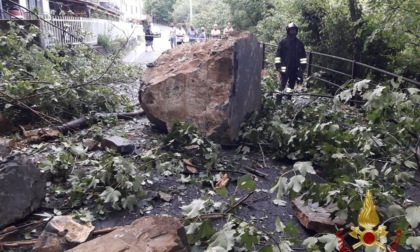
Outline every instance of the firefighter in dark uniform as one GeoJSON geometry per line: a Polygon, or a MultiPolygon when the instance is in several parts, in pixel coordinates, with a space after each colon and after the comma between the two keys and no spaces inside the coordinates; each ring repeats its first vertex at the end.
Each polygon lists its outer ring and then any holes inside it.
{"type": "MultiPolygon", "coordinates": [[[[286,88],[287,82],[290,89],[294,89],[295,84],[298,78],[302,79],[301,73],[303,72],[306,67],[307,62],[306,55],[303,42],[297,38],[298,27],[295,23],[291,22],[286,27],[287,36],[282,39],[278,45],[275,60],[276,71],[280,71],[280,78],[279,82],[280,86],[280,91],[282,91],[286,88]]],[[[277,96],[277,101],[281,101],[281,96],[277,96]]]]}

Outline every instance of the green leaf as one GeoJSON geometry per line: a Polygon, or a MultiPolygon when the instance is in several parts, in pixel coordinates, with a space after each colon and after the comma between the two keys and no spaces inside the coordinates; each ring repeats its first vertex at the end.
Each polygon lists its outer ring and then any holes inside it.
{"type": "Polygon", "coordinates": [[[243,146],[241,151],[242,151],[243,154],[246,154],[250,152],[250,148],[247,146],[243,146]]]}
{"type": "Polygon", "coordinates": [[[91,211],[90,210],[86,208],[82,208],[73,215],[74,217],[75,218],[80,220],[84,222],[91,222],[95,220],[95,218],[91,211]]]}
{"type": "Polygon", "coordinates": [[[337,235],[331,234],[327,234],[318,238],[319,242],[324,243],[325,243],[324,250],[325,248],[325,252],[330,252],[335,251],[338,245],[338,240],[336,236],[337,235]]]}
{"type": "Polygon", "coordinates": [[[407,245],[411,246],[416,252],[420,247],[420,236],[416,236],[418,237],[409,237],[406,241],[406,245],[407,245]]]}
{"type": "Polygon", "coordinates": [[[392,217],[404,215],[404,209],[399,205],[394,204],[392,205],[391,205],[387,208],[386,213],[387,217],[390,218],[392,217]]]}
{"type": "Polygon", "coordinates": [[[109,203],[107,202],[114,203],[118,201],[121,194],[118,190],[116,190],[109,186],[107,186],[105,190],[100,194],[100,198],[105,201],[103,202],[105,203],[109,203]]]}
{"type": "Polygon", "coordinates": [[[300,233],[298,229],[294,223],[291,222],[287,224],[286,225],[284,229],[284,232],[292,236],[296,236],[300,233]]]}
{"type": "Polygon", "coordinates": [[[73,155],[81,157],[83,157],[87,155],[86,151],[82,146],[76,145],[78,146],[74,146],[70,147],[70,151],[73,155]]]}
{"type": "Polygon", "coordinates": [[[268,245],[259,250],[259,252],[273,252],[273,247],[270,245],[268,245]]]}
{"type": "Polygon", "coordinates": [[[280,252],[292,252],[293,250],[290,246],[293,244],[290,241],[286,240],[282,240],[279,245],[280,247],[280,252]]]}
{"type": "Polygon", "coordinates": [[[353,92],[352,94],[353,96],[357,94],[356,93],[358,90],[359,92],[363,90],[364,89],[368,89],[369,87],[368,83],[371,81],[366,79],[355,83],[353,87],[353,92]]]}
{"type": "Polygon", "coordinates": [[[293,167],[293,170],[298,171],[304,176],[306,176],[307,173],[314,174],[315,174],[315,170],[313,169],[312,162],[308,161],[306,162],[296,162],[293,167]]]}
{"type": "Polygon", "coordinates": [[[135,195],[131,194],[132,195],[127,196],[127,198],[123,198],[121,199],[122,205],[123,208],[125,209],[129,208],[128,209],[132,211],[134,208],[134,204],[135,206],[138,202],[137,199],[135,195]]]}
{"type": "Polygon", "coordinates": [[[203,222],[198,231],[199,237],[202,239],[209,237],[210,237],[217,232],[212,226],[211,222],[207,220],[203,222]]]}
{"type": "Polygon", "coordinates": [[[275,205],[282,206],[286,206],[287,202],[283,200],[278,199],[274,199],[273,202],[275,205]]]}
{"type": "Polygon", "coordinates": [[[205,252],[227,252],[227,250],[223,247],[218,246],[216,247],[212,247],[207,249],[205,252]]]}
{"type": "Polygon", "coordinates": [[[241,236],[240,244],[245,247],[249,252],[253,245],[258,244],[258,238],[257,234],[253,235],[252,235],[247,232],[241,236]]]}
{"type": "Polygon", "coordinates": [[[216,193],[217,193],[222,196],[225,197],[226,197],[228,192],[226,188],[227,187],[221,187],[223,188],[219,188],[215,189],[216,193]]]}
{"type": "Polygon", "coordinates": [[[224,225],[223,229],[215,233],[210,239],[211,243],[209,244],[209,248],[217,248],[219,249],[222,248],[226,250],[224,251],[228,251],[232,249],[234,245],[235,241],[235,237],[234,236],[236,232],[236,231],[232,229],[233,224],[229,222],[224,225]]]}
{"type": "Polygon", "coordinates": [[[256,186],[256,181],[253,180],[251,176],[252,175],[247,174],[238,179],[237,186],[238,188],[242,188],[251,191],[255,190],[256,186]]]}
{"type": "Polygon", "coordinates": [[[417,169],[417,165],[416,163],[409,160],[405,160],[407,161],[404,161],[404,165],[408,167],[413,169],[417,169]]]}
{"type": "Polygon", "coordinates": [[[186,233],[187,235],[192,234],[194,234],[198,228],[202,225],[202,222],[192,222],[194,223],[189,223],[191,224],[185,227],[186,231],[186,233]]]}
{"type": "Polygon", "coordinates": [[[408,91],[410,95],[412,95],[420,92],[420,90],[416,88],[407,88],[408,91]]]}
{"type": "Polygon", "coordinates": [[[277,198],[278,200],[284,196],[287,191],[287,186],[288,182],[287,178],[283,177],[280,177],[278,180],[278,181],[275,186],[270,189],[270,193],[272,193],[276,191],[277,190],[276,200],[277,198]]]}
{"type": "Polygon", "coordinates": [[[285,226],[281,221],[279,217],[277,217],[275,222],[276,232],[284,232],[285,226]]]}
{"type": "Polygon", "coordinates": [[[208,201],[207,200],[205,201],[200,199],[196,199],[192,201],[190,205],[180,207],[182,210],[184,215],[186,215],[189,219],[197,217],[199,215],[200,215],[199,211],[204,208],[204,204],[208,201]]]}
{"type": "Polygon", "coordinates": [[[302,187],[302,183],[305,181],[305,177],[301,175],[298,175],[291,177],[287,187],[289,189],[293,189],[293,191],[297,192],[301,192],[300,191],[302,187]]]}
{"type": "Polygon", "coordinates": [[[318,238],[314,237],[309,237],[305,239],[302,243],[302,245],[308,247],[306,248],[310,248],[318,242],[318,238]]]}
{"type": "Polygon", "coordinates": [[[412,228],[416,228],[418,225],[420,221],[420,207],[418,206],[414,206],[416,207],[410,207],[406,209],[406,219],[412,228]]]}

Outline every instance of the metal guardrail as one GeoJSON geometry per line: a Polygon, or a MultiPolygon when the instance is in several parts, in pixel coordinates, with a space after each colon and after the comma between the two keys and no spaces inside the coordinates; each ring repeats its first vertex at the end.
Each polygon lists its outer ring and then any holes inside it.
{"type": "MultiPolygon", "coordinates": [[[[340,87],[342,86],[332,82],[312,75],[313,71],[313,68],[321,69],[327,71],[351,78],[351,80],[358,80],[360,76],[358,76],[358,72],[360,69],[362,67],[384,74],[393,78],[398,78],[412,84],[414,84],[418,87],[420,87],[420,82],[415,80],[410,79],[382,69],[359,62],[352,60],[336,56],[318,52],[310,51],[308,57],[307,76],[310,76],[316,79],[327,83],[334,86],[342,88],[340,87]],[[347,73],[334,69],[333,69],[319,65],[313,63],[314,56],[324,57],[329,59],[333,59],[337,60],[351,64],[351,73],[347,73]]],[[[265,64],[268,63],[274,64],[275,63],[266,61],[266,46],[277,47],[277,45],[266,43],[262,43],[263,55],[263,69],[265,69],[265,64]]]]}

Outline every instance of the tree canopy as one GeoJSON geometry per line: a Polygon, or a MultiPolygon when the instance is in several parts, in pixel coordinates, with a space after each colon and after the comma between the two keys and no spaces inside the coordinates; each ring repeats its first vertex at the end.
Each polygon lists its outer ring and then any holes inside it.
{"type": "Polygon", "coordinates": [[[188,25],[193,24],[196,28],[203,27],[207,29],[205,30],[210,30],[214,24],[218,24],[223,30],[224,25],[230,20],[230,12],[229,5],[220,0],[194,0],[192,5],[193,11],[193,19],[191,24],[190,19],[190,11],[189,0],[177,0],[174,7],[174,11],[172,15],[173,21],[176,23],[184,23],[188,25]]]}

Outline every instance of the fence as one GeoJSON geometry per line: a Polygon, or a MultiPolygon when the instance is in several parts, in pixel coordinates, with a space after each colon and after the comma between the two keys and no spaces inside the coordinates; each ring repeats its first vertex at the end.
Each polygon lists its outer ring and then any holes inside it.
{"type": "MultiPolygon", "coordinates": [[[[310,51],[308,57],[307,76],[312,78],[329,84],[335,86],[340,87],[341,85],[334,83],[333,80],[328,80],[324,78],[314,75],[314,69],[317,69],[318,71],[322,71],[339,75],[349,80],[359,80],[367,77],[369,72],[373,72],[385,75],[387,79],[394,78],[402,80],[420,87],[420,82],[416,80],[409,79],[405,77],[374,67],[363,63],[348,59],[332,55],[316,52],[310,51]],[[320,65],[324,62],[330,62],[332,61],[335,60],[339,62],[339,65],[344,65],[343,70],[337,68],[333,69],[320,65]],[[317,64],[314,63],[314,57],[317,57],[317,64]],[[349,72],[345,72],[348,68],[349,72]]],[[[263,68],[265,68],[266,63],[274,64],[274,61],[266,61],[266,52],[267,46],[271,48],[275,48],[278,46],[272,44],[264,43],[262,44],[263,52],[263,68]]],[[[274,54],[272,49],[270,54],[274,54]]]]}
{"type": "Polygon", "coordinates": [[[40,24],[43,40],[43,46],[47,46],[51,44],[77,44],[82,42],[88,44],[97,44],[98,35],[104,35],[108,37],[112,40],[119,39],[125,39],[129,37],[136,38],[140,37],[143,33],[143,29],[141,25],[131,23],[112,21],[100,19],[68,16],[52,16],[49,21],[42,20],[40,24]]]}

